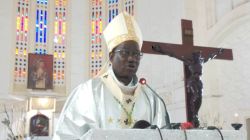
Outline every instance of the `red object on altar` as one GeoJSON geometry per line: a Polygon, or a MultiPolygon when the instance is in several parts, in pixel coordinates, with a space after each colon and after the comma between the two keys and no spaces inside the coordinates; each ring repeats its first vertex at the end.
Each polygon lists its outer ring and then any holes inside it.
{"type": "Polygon", "coordinates": [[[194,128],[193,124],[190,122],[184,122],[183,124],[182,122],[180,127],[182,130],[186,129],[190,129],[194,128]]]}

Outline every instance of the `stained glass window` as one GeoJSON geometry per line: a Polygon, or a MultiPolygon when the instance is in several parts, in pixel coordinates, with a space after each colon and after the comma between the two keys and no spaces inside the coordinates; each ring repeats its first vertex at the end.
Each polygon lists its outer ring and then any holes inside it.
{"type": "Polygon", "coordinates": [[[125,10],[125,11],[129,13],[130,15],[134,15],[134,0],[125,0],[125,6],[124,4],[125,10]]]}
{"type": "Polygon", "coordinates": [[[54,86],[54,92],[64,92],[65,86],[65,71],[66,59],[65,61],[66,53],[66,32],[67,26],[66,22],[67,4],[67,0],[55,0],[51,1],[45,0],[36,0],[32,1],[28,0],[16,0],[17,4],[16,19],[16,35],[15,56],[14,79],[14,91],[25,91],[27,82],[28,53],[33,53],[42,55],[47,54],[53,54],[54,58],[53,78],[54,86]],[[51,37],[49,39],[49,32],[51,37]]]}
{"type": "Polygon", "coordinates": [[[108,0],[108,22],[110,22],[115,16],[119,14],[119,5],[118,0],[108,0]]]}
{"type": "Polygon", "coordinates": [[[14,82],[17,83],[26,83],[27,67],[27,62],[28,44],[28,39],[29,33],[28,35],[29,24],[28,26],[29,20],[29,0],[18,0],[17,2],[17,6],[16,25],[16,36],[15,55],[14,76],[14,82]]]}
{"type": "Polygon", "coordinates": [[[54,64],[53,73],[54,85],[64,85],[65,83],[65,60],[66,54],[65,56],[66,46],[66,16],[67,4],[67,0],[55,0],[55,9],[54,28],[54,40],[53,38],[54,44],[53,54],[54,56],[54,64]]]}
{"type": "Polygon", "coordinates": [[[96,75],[101,68],[102,66],[103,57],[102,42],[102,37],[101,39],[103,25],[103,21],[102,6],[102,0],[92,0],[91,7],[91,38],[90,57],[90,76],[92,76],[96,75]]]}
{"type": "Polygon", "coordinates": [[[36,15],[35,32],[35,53],[40,54],[46,54],[48,53],[47,42],[47,29],[48,23],[48,0],[36,0],[36,15]]]}
{"type": "Polygon", "coordinates": [[[101,39],[103,26],[104,25],[103,21],[107,21],[107,23],[111,22],[114,17],[118,15],[121,10],[121,8],[126,11],[132,15],[134,15],[134,0],[119,0],[121,1],[115,0],[107,0],[105,1],[107,5],[107,9],[103,9],[103,0],[91,0],[91,38],[90,57],[90,75],[92,76],[96,75],[101,68],[102,66],[104,54],[102,44],[102,37],[101,39]],[[104,17],[102,11],[105,10],[107,14],[107,19],[104,17]],[[122,4],[120,3],[124,3],[124,7],[118,6],[122,4]]]}

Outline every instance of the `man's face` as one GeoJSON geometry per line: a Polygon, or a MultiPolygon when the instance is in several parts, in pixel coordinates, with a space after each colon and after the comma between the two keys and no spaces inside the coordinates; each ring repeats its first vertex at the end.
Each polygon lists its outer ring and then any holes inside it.
{"type": "Polygon", "coordinates": [[[45,65],[44,62],[39,62],[39,68],[44,68],[45,65]]]}
{"type": "Polygon", "coordinates": [[[141,54],[137,42],[133,41],[126,41],[118,45],[110,54],[110,62],[111,60],[113,70],[117,77],[129,77],[129,78],[133,77],[136,73],[140,62],[141,54]]]}

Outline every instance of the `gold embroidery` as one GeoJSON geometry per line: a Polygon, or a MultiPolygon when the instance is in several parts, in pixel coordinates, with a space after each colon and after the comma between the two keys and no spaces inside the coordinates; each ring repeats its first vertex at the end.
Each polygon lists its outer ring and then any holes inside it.
{"type": "MultiPolygon", "coordinates": [[[[123,115],[122,119],[124,117],[126,118],[121,120],[123,120],[122,124],[123,123],[126,125],[131,126],[133,123],[134,122],[132,116],[133,111],[134,109],[135,103],[134,101],[131,107],[131,109],[129,112],[128,109],[129,107],[127,105],[123,105],[123,103],[121,103],[115,96],[114,98],[119,104],[123,110],[124,114],[125,112],[125,117],[123,114],[122,117],[123,115]]],[[[131,101],[132,103],[132,100],[131,101]]]]}
{"type": "Polygon", "coordinates": [[[129,15],[124,15],[126,25],[128,32],[129,33],[121,35],[117,37],[116,37],[113,39],[107,42],[108,47],[109,46],[113,46],[110,48],[112,48],[116,46],[125,41],[132,40],[136,41],[139,45],[140,43],[140,41],[135,32],[135,30],[132,19],[131,18],[129,15]]]}
{"type": "Polygon", "coordinates": [[[116,46],[125,41],[132,40],[136,41],[139,45],[140,44],[139,39],[135,36],[126,34],[122,34],[124,35],[121,35],[109,41],[108,41],[107,45],[109,46],[113,46],[111,48],[115,47],[116,46]]]}
{"type": "Polygon", "coordinates": [[[111,117],[108,118],[108,122],[109,124],[113,123],[113,118],[111,117]]]}
{"type": "Polygon", "coordinates": [[[126,102],[128,104],[132,102],[132,100],[131,99],[127,99],[126,102]]]}
{"type": "Polygon", "coordinates": [[[107,74],[102,77],[107,78],[108,78],[108,74],[107,74]]]}

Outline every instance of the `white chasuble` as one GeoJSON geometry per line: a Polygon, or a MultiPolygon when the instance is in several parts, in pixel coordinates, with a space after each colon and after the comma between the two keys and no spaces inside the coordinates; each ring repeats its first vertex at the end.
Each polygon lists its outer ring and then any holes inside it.
{"type": "Polygon", "coordinates": [[[140,84],[136,85],[138,83],[136,78],[136,83],[132,94],[124,94],[116,81],[112,77],[112,72],[108,71],[108,72],[97,78],[88,81],[80,85],[75,89],[73,91],[68,98],[63,109],[58,122],[53,140],[67,140],[78,139],[82,140],[86,139],[89,135],[88,133],[90,129],[112,129],[129,128],[133,127],[135,122],[141,120],[146,120],[151,124],[160,127],[165,125],[164,115],[165,117],[164,108],[162,102],[156,97],[155,97],[147,87],[140,84]]]}

